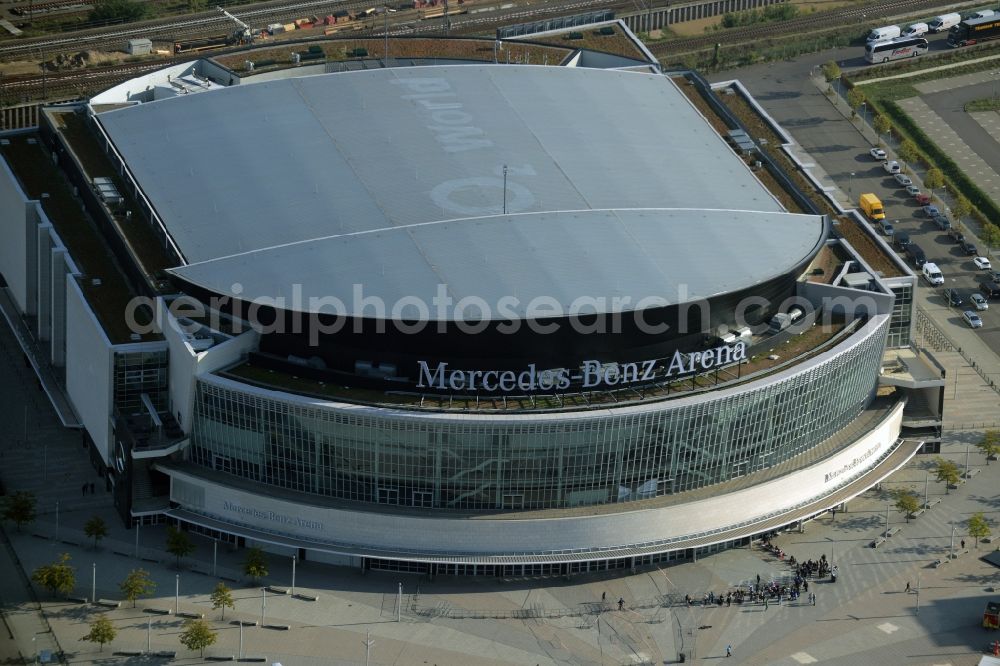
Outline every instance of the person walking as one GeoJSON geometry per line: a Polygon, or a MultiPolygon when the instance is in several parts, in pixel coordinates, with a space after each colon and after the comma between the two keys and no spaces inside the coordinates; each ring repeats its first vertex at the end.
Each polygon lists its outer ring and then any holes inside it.
{"type": "Polygon", "coordinates": [[[620,597],[618,601],[618,611],[622,611],[624,607],[624,599],[620,597]]]}
{"type": "Polygon", "coordinates": [[[965,549],[965,542],[963,538],[960,542],[962,550],[963,549],[965,549]]]}
{"type": "Polygon", "coordinates": [[[601,598],[602,602],[606,601],[606,591],[604,592],[602,592],[602,594],[601,598]]]}
{"type": "Polygon", "coordinates": [[[726,650],[726,657],[728,658],[732,656],[732,650],[731,645],[727,645],[726,650]]]}
{"type": "Polygon", "coordinates": [[[905,593],[909,593],[911,591],[911,587],[909,582],[907,582],[906,585],[905,589],[905,593]]]}

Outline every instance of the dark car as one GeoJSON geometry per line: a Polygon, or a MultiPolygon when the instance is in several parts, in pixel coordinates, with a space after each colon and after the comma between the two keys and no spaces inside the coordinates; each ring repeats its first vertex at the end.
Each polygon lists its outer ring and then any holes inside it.
{"type": "Polygon", "coordinates": [[[905,252],[913,261],[917,268],[922,267],[926,262],[926,256],[923,250],[915,243],[911,242],[905,248],[905,252]]]}
{"type": "Polygon", "coordinates": [[[964,243],[967,239],[961,231],[954,227],[948,230],[948,233],[952,240],[953,240],[957,243],[964,243]]]}
{"type": "Polygon", "coordinates": [[[911,243],[910,237],[907,232],[897,231],[893,235],[893,240],[895,244],[898,248],[902,249],[911,243]]]}
{"type": "Polygon", "coordinates": [[[945,231],[949,230],[951,228],[951,224],[949,219],[943,215],[938,214],[932,216],[932,220],[934,223],[940,230],[945,231]]]}
{"type": "Polygon", "coordinates": [[[1000,271],[991,269],[983,272],[982,275],[982,279],[986,281],[995,281],[1000,282],[1000,271]]]}
{"type": "Polygon", "coordinates": [[[966,241],[960,243],[960,248],[966,255],[971,256],[975,256],[979,255],[977,247],[973,243],[966,241]]]}
{"type": "Polygon", "coordinates": [[[989,299],[1000,298],[1000,282],[994,281],[980,283],[980,291],[989,299]]]}
{"type": "Polygon", "coordinates": [[[950,306],[959,306],[964,303],[964,299],[958,291],[954,289],[947,289],[944,291],[944,295],[947,301],[950,306]]]}

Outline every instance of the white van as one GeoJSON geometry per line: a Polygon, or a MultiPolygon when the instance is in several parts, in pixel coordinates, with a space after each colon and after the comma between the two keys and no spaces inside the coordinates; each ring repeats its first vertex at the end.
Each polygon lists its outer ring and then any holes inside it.
{"type": "Polygon", "coordinates": [[[922,272],[925,279],[932,285],[942,285],[945,281],[941,272],[937,265],[935,263],[927,262],[922,266],[922,272]]]}
{"type": "Polygon", "coordinates": [[[928,27],[930,32],[935,33],[948,31],[951,27],[960,23],[962,19],[960,13],[951,13],[937,16],[929,22],[928,27]]]}
{"type": "Polygon", "coordinates": [[[897,26],[894,25],[872,29],[865,40],[869,43],[881,42],[901,36],[901,29],[897,26]]]}
{"type": "Polygon", "coordinates": [[[975,19],[993,17],[996,13],[996,11],[989,9],[985,9],[974,12],[965,18],[970,19],[975,19]]]}
{"type": "Polygon", "coordinates": [[[902,36],[907,37],[915,37],[924,35],[929,32],[929,27],[927,23],[916,23],[911,25],[904,31],[902,36]]]}

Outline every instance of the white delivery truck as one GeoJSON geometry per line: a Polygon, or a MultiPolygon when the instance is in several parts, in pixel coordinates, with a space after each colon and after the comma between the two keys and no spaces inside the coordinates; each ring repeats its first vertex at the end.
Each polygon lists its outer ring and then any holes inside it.
{"type": "Polygon", "coordinates": [[[872,29],[865,40],[869,43],[881,42],[901,36],[901,30],[899,26],[893,25],[872,29]]]}
{"type": "Polygon", "coordinates": [[[929,27],[927,23],[916,23],[911,25],[904,31],[902,36],[907,37],[916,37],[926,35],[929,31],[929,27]]]}
{"type": "Polygon", "coordinates": [[[951,27],[960,23],[962,19],[960,13],[949,13],[947,14],[937,16],[929,22],[928,27],[930,32],[935,33],[948,31],[951,27]]]}
{"type": "Polygon", "coordinates": [[[996,11],[989,9],[985,9],[974,12],[967,17],[967,19],[975,19],[988,18],[994,16],[996,13],[996,11]]]}
{"type": "Polygon", "coordinates": [[[944,278],[939,268],[935,263],[928,262],[923,265],[922,269],[923,275],[930,285],[940,285],[944,284],[944,278]]]}

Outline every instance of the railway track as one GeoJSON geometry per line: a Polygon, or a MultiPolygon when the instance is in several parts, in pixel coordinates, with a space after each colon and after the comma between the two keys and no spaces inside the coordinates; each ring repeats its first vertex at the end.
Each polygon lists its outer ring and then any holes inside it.
{"type": "Polygon", "coordinates": [[[910,14],[937,8],[942,5],[941,0],[881,0],[874,2],[842,8],[778,22],[756,24],[742,28],[733,28],[703,36],[678,39],[647,45],[651,52],[659,58],[714,48],[716,43],[727,45],[746,43],[788,34],[816,32],[856,24],[868,26],[878,24],[880,19],[903,14],[910,14]]]}

